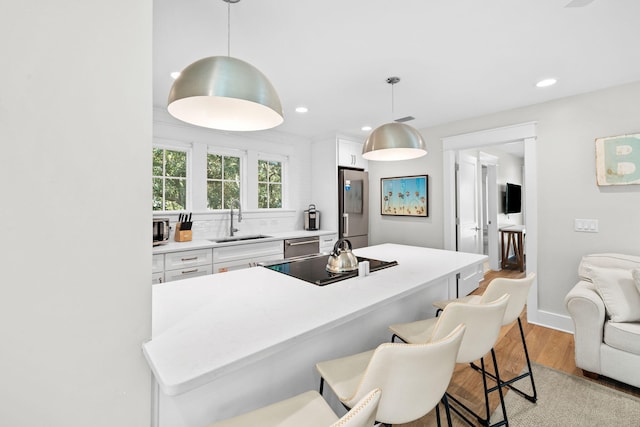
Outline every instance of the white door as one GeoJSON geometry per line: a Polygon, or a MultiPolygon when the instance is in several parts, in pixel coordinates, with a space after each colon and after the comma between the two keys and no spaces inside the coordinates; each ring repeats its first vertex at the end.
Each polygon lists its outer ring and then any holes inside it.
{"type": "MultiPolygon", "coordinates": [[[[456,181],[457,211],[457,250],[462,252],[477,253],[481,254],[483,252],[481,236],[483,231],[480,225],[480,211],[478,178],[478,158],[460,153],[457,170],[456,181]]],[[[458,297],[464,296],[475,290],[483,276],[483,265],[462,270],[458,279],[457,287],[458,297]]]]}
{"type": "Polygon", "coordinates": [[[479,219],[478,176],[478,162],[477,158],[461,154],[458,164],[457,181],[457,201],[458,233],[457,250],[462,252],[477,253],[482,253],[481,240],[481,229],[479,219]]]}

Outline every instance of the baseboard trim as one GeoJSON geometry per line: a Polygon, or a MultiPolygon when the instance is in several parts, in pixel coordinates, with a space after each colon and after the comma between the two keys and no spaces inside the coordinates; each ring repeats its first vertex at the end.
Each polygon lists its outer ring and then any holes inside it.
{"type": "Polygon", "coordinates": [[[536,314],[535,319],[528,319],[529,323],[573,334],[574,332],[574,327],[573,322],[570,316],[565,315],[561,315],[541,310],[537,310],[536,314]]]}

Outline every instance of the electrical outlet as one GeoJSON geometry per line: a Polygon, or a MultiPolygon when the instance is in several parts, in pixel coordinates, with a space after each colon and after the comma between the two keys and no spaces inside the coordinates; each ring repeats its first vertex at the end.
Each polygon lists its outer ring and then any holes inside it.
{"type": "Polygon", "coordinates": [[[598,219],[574,219],[574,231],[581,232],[589,232],[596,233],[599,231],[598,226],[598,219]]]}

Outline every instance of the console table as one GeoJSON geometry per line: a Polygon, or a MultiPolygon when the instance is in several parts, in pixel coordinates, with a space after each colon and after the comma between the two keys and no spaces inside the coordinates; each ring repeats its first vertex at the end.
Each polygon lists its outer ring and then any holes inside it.
{"type": "Polygon", "coordinates": [[[515,268],[522,272],[524,271],[525,264],[524,247],[524,236],[526,232],[524,225],[514,225],[500,228],[502,253],[502,261],[501,265],[503,269],[510,268],[515,268]],[[509,256],[513,247],[514,260],[511,260],[509,256]],[[506,244],[505,241],[505,234],[506,236],[506,244]]]}

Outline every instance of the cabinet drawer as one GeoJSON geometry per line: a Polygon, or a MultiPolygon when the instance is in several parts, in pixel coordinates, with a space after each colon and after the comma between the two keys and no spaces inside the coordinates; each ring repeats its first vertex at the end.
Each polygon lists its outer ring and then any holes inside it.
{"type": "Polygon", "coordinates": [[[248,260],[253,260],[261,257],[273,255],[278,255],[282,256],[283,252],[283,240],[278,240],[276,241],[262,242],[256,243],[235,245],[231,246],[215,248],[213,250],[214,259],[216,263],[226,263],[230,261],[247,259],[248,260]]]}
{"type": "Polygon", "coordinates": [[[165,270],[183,269],[187,267],[200,266],[209,264],[210,266],[212,263],[212,249],[202,249],[200,250],[195,250],[169,253],[165,254],[165,270]]]}
{"type": "Polygon", "coordinates": [[[214,273],[220,273],[247,268],[256,267],[258,263],[271,261],[275,261],[284,259],[281,253],[280,255],[272,255],[249,259],[244,259],[226,262],[227,263],[214,263],[213,268],[214,273]]]}
{"type": "Polygon", "coordinates": [[[212,274],[212,265],[210,264],[205,266],[201,266],[189,267],[177,270],[165,271],[164,276],[165,282],[169,282],[177,280],[212,274]]]}
{"type": "Polygon", "coordinates": [[[154,273],[163,272],[164,270],[164,254],[154,254],[152,258],[152,272],[154,273]]]}

